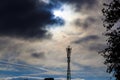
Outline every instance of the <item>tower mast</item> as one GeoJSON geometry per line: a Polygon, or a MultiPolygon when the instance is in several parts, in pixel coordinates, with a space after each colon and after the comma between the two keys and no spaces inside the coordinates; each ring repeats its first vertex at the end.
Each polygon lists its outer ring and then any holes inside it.
{"type": "Polygon", "coordinates": [[[71,73],[70,64],[71,52],[72,49],[69,45],[66,49],[67,53],[67,80],[71,80],[71,73]]]}

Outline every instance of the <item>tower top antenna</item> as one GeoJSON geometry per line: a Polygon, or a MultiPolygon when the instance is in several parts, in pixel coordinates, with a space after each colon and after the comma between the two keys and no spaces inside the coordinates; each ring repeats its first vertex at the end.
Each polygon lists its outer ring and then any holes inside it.
{"type": "Polygon", "coordinates": [[[67,53],[71,53],[72,48],[71,48],[70,44],[66,49],[67,53]]]}

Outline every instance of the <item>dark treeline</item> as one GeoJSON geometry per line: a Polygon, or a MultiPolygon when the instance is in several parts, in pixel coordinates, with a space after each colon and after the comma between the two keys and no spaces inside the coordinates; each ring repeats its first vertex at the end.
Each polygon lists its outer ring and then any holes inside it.
{"type": "Polygon", "coordinates": [[[104,3],[104,8],[102,10],[104,18],[103,20],[103,24],[106,29],[105,35],[107,38],[107,45],[108,47],[103,50],[100,54],[105,58],[105,60],[104,64],[107,65],[107,72],[113,74],[113,78],[114,76],[116,80],[120,80],[120,25],[117,26],[119,27],[114,26],[116,23],[120,23],[120,0],[112,0],[111,3],[107,4],[108,3],[104,3]],[[112,28],[114,27],[114,29],[112,28]]]}

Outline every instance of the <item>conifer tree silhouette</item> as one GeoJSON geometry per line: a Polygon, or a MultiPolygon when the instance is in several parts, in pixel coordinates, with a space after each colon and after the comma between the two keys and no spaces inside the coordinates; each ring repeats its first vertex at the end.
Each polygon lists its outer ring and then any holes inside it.
{"type": "Polygon", "coordinates": [[[104,64],[107,65],[107,72],[113,74],[113,76],[114,76],[116,80],[120,80],[120,26],[119,24],[117,28],[113,30],[111,29],[116,26],[113,26],[119,21],[120,24],[120,0],[112,0],[111,2],[107,4],[107,3],[102,4],[104,5],[104,9],[103,7],[102,12],[104,17],[103,20],[103,25],[106,29],[105,35],[107,38],[107,46],[109,46],[99,53],[105,58],[105,60],[104,64]]]}

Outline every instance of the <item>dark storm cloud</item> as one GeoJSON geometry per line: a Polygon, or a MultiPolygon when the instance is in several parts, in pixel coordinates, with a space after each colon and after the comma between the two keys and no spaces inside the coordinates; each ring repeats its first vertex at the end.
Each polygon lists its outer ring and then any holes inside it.
{"type": "Polygon", "coordinates": [[[93,40],[98,40],[100,38],[96,35],[89,35],[91,36],[87,36],[83,38],[81,38],[75,41],[73,41],[73,43],[77,44],[90,41],[93,40]]]}
{"type": "Polygon", "coordinates": [[[60,1],[65,3],[72,4],[72,5],[75,4],[77,10],[79,11],[82,7],[82,6],[86,5],[88,9],[89,8],[95,7],[94,6],[96,3],[97,5],[97,0],[60,0],[60,1]]]}
{"type": "Polygon", "coordinates": [[[96,22],[96,19],[93,17],[88,17],[82,24],[80,19],[76,19],[74,23],[76,26],[81,27],[84,29],[86,29],[90,27],[92,27],[90,26],[96,22]]]}
{"type": "Polygon", "coordinates": [[[44,58],[45,56],[44,52],[39,52],[41,53],[32,53],[31,56],[35,58],[44,58]]]}
{"type": "Polygon", "coordinates": [[[50,35],[48,34],[49,35],[45,34],[47,33],[47,30],[45,30],[45,26],[48,25],[56,24],[57,26],[57,24],[61,25],[64,24],[64,21],[59,18],[56,18],[55,20],[54,15],[53,16],[51,9],[52,11],[53,5],[55,8],[55,5],[51,4],[48,4],[40,3],[39,0],[0,0],[0,36],[10,36],[14,37],[31,38],[42,38],[46,36],[47,35],[48,36],[50,35]]]}

